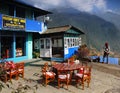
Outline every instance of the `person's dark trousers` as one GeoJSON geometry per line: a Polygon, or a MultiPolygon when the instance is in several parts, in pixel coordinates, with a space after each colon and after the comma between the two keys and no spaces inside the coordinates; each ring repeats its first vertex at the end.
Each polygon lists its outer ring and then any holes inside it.
{"type": "Polygon", "coordinates": [[[104,55],[103,58],[103,63],[106,63],[104,62],[105,56],[107,61],[106,62],[108,65],[108,55],[104,55]]]}

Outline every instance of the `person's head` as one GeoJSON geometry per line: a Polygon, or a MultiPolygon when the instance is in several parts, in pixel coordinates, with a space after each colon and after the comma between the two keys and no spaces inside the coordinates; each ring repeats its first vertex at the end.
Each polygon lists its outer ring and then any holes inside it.
{"type": "Polygon", "coordinates": [[[105,45],[105,47],[109,48],[108,47],[108,42],[106,42],[105,45]]]}

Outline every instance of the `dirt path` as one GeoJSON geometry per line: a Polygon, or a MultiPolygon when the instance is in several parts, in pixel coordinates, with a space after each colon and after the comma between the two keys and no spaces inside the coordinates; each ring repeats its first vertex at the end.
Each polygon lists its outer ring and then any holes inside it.
{"type": "Polygon", "coordinates": [[[118,77],[120,77],[120,66],[118,65],[107,64],[97,63],[92,63],[93,68],[103,72],[108,73],[114,75],[118,77]]]}

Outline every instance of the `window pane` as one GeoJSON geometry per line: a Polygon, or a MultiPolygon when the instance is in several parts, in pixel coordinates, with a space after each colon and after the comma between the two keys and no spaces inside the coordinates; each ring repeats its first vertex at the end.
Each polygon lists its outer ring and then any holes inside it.
{"type": "Polygon", "coordinates": [[[26,54],[25,44],[26,38],[24,37],[16,37],[16,54],[17,58],[19,56],[25,56],[26,54]]]}
{"type": "Polygon", "coordinates": [[[25,9],[21,7],[16,7],[16,16],[19,17],[25,18],[25,9]]]}
{"type": "Polygon", "coordinates": [[[10,16],[14,16],[14,6],[10,5],[9,6],[9,14],[10,16]]]}
{"type": "Polygon", "coordinates": [[[62,47],[62,42],[63,44],[62,40],[63,39],[58,39],[58,47],[62,47]]]}
{"type": "Polygon", "coordinates": [[[77,39],[76,37],[75,40],[75,46],[78,46],[77,39]]]}
{"type": "Polygon", "coordinates": [[[49,49],[50,47],[50,40],[48,39],[46,39],[46,49],[49,49]]]}
{"type": "Polygon", "coordinates": [[[73,42],[71,37],[70,40],[70,47],[72,47],[73,43],[72,45],[73,42]]]}
{"type": "Polygon", "coordinates": [[[70,41],[68,37],[67,41],[68,39],[68,47],[70,47],[70,41]]]}
{"type": "Polygon", "coordinates": [[[44,40],[42,38],[40,41],[40,45],[41,49],[44,49],[44,40]]]}
{"type": "Polygon", "coordinates": [[[73,38],[73,46],[75,46],[75,38],[73,38]]]}
{"type": "Polygon", "coordinates": [[[39,49],[39,39],[35,39],[34,42],[34,49],[39,49]]]}
{"type": "Polygon", "coordinates": [[[13,43],[13,37],[6,37],[8,36],[4,37],[6,36],[1,36],[1,58],[9,58],[13,57],[13,51],[12,47],[13,43]]]}

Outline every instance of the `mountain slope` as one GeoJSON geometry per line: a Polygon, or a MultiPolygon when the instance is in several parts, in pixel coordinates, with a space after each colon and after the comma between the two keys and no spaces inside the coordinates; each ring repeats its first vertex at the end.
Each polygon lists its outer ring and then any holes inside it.
{"type": "Polygon", "coordinates": [[[83,30],[86,34],[87,44],[90,46],[92,46],[99,50],[102,50],[102,46],[103,47],[105,42],[107,41],[110,44],[111,50],[115,52],[115,51],[119,51],[120,53],[120,45],[119,47],[120,40],[119,42],[120,37],[120,33],[119,31],[114,24],[107,21],[97,16],[82,12],[71,14],[73,13],[61,13],[60,11],[60,13],[54,10],[53,14],[52,15],[48,15],[51,17],[52,21],[48,23],[48,27],[59,26],[63,25],[70,24],[77,27],[81,29],[83,29],[83,30]]]}
{"type": "Polygon", "coordinates": [[[108,21],[114,23],[119,30],[120,32],[120,15],[112,12],[107,12],[103,13],[96,14],[99,16],[102,18],[103,18],[108,21]]]}

